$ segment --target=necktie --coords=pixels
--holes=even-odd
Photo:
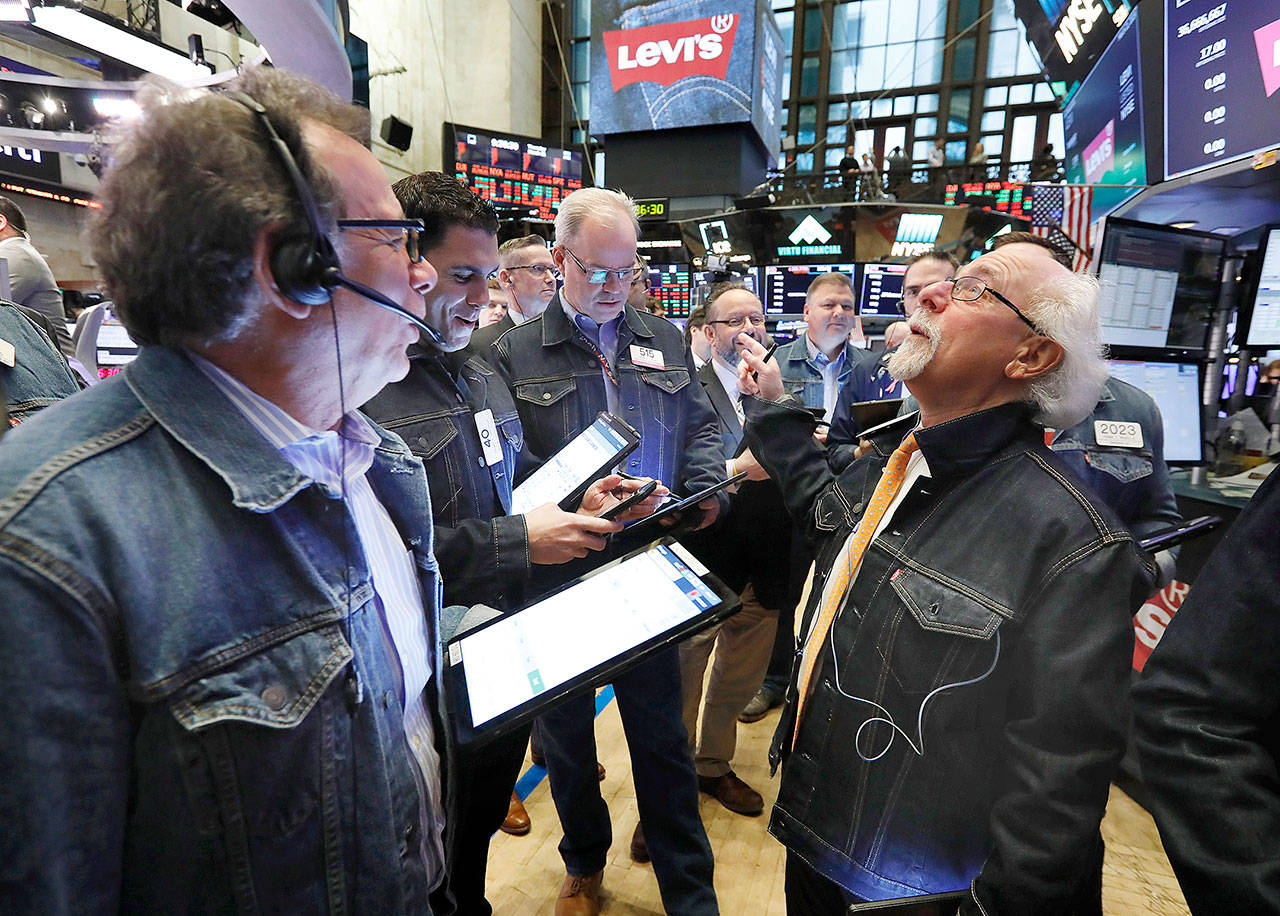
[[[809,685],[820,649],[825,641],[845,593],[877,526],[903,483],[906,468],[911,456],[918,448],[913,433],[907,437],[892,454],[875,489],[867,508],[854,533],[834,563],[831,581],[817,618],[805,644],[798,681],[798,706],[793,741],[794,745],[807,701]]]

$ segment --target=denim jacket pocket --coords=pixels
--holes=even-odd
[[[457,435],[457,430],[453,421],[448,417],[437,417],[396,427],[388,426],[405,440],[413,453],[424,461],[432,461]]]
[[[517,399],[537,405],[546,406],[559,403],[576,390],[576,380],[571,377],[551,380],[533,381],[516,385],[514,393]]]
[[[303,720],[332,681],[353,657],[353,652],[336,625],[306,632],[235,662],[220,670],[189,685],[178,693],[170,703],[171,712],[184,728],[193,732],[222,722],[237,721],[279,728],[291,728]]]
[[[646,383],[668,394],[674,394],[691,384],[692,378],[688,371],[682,368],[676,369],[646,371],[640,373],[641,379]]]
[[[1125,454],[1103,451],[1091,448],[1086,450],[1085,457],[1089,465],[1107,474],[1122,483],[1127,483],[1152,475],[1154,468],[1152,460],[1140,454]]]
[[[821,493],[816,501],[814,510],[815,516],[814,520],[816,528],[821,531],[834,531],[842,526],[852,529],[855,523],[848,503],[843,493],[838,486],[829,486]]]
[[[983,649],[997,632],[1006,617],[978,595],[909,569],[900,569],[891,576],[890,585],[905,607],[892,639],[892,645],[881,650],[895,679],[904,690],[911,692],[927,692],[945,683],[956,683],[978,676],[991,662],[993,649]]]

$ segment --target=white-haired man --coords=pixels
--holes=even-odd
[[[626,304],[630,286],[639,274],[636,259],[638,225],[630,199],[618,192],[592,188],[575,191],[562,202],[556,221],[553,254],[564,287],[540,317],[505,332],[491,348],[491,364],[513,392],[527,447],[536,457],[548,458],[606,409],[641,431],[641,444],[625,461],[628,474],[660,480],[675,493],[693,494],[725,479],[720,430],[714,411],[694,373],[681,332],[671,323]],[[650,855],[666,911],[691,915],[717,913],[711,851],[697,808],[697,787],[682,718],[679,661],[673,648],[614,678],[613,685],[630,752],[641,824],[632,842],[633,855]],[[540,732],[553,795],[565,835],[559,847],[568,872],[556,908],[557,916],[594,916],[598,911],[602,874],[611,840],[609,812],[598,787],[593,727],[594,703],[590,695],[573,698],[540,717]],[[722,495],[700,503],[699,527],[709,526],[729,501]],[[580,564],[571,563],[541,574],[548,586],[582,572]]]
[[[787,896],[790,913],[843,913],[850,902],[965,890],[961,913],[1074,912],[1099,905],[1100,820],[1124,745],[1133,612],[1149,592],[1153,569],[1122,524],[1095,498],[1084,492],[1044,443],[1043,426],[1067,427],[1091,410],[1107,373],[1100,351],[1095,284],[1047,259],[1012,250],[984,256],[924,290],[911,329],[890,367],[917,399],[921,409],[870,437],[872,448],[835,479],[813,438],[809,415],[784,401],[779,373],[752,342],[744,355],[743,384],[757,371],[762,396],[750,407],[746,436],[818,550],[815,581],[801,627],[801,650],[771,754],[784,770],[769,830],[788,847]]]

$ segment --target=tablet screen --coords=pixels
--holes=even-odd
[[[483,724],[721,604],[723,599],[701,578],[707,570],[678,544],[658,544],[577,583],[573,586],[451,643],[450,658],[463,661],[473,728]]]
[[[612,425],[607,415],[602,415],[520,484],[513,492],[510,514],[519,515],[544,504],[561,502],[583,483],[590,480],[604,468],[610,467],[626,449],[629,443],[626,437]]]

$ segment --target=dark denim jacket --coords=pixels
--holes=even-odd
[[[25,420],[37,411],[77,392],[79,387],[65,360],[45,335],[12,303],[0,302],[0,337],[15,347],[15,365],[11,367],[0,365],[0,390],[6,403],[11,421],[16,424]]]
[[[807,407],[822,407],[824,403],[824,383],[821,369],[809,355],[807,334],[802,330],[797,338],[779,349],[776,356],[786,392],[801,398]],[[837,378],[837,392],[845,385],[855,367],[873,366],[877,356],[869,350],[863,350],[846,344],[844,361]]]
[[[400,436],[425,465],[431,490],[436,555],[443,575],[446,604],[471,606],[482,603],[505,611],[518,604],[531,567],[524,516],[508,516],[514,479],[531,471],[533,463],[523,445],[523,432],[511,394],[490,368],[468,352],[446,354],[419,345],[410,349],[411,367],[406,378],[389,386],[362,408],[366,414]],[[474,416],[485,409],[492,410],[504,461],[486,465]]]
[[[6,699],[0,730],[0,911],[11,913],[214,912],[430,913],[420,854],[417,792],[402,724],[399,671],[387,655],[355,524],[340,502],[289,464],[183,355],[148,347],[124,373],[33,417],[0,442],[0,689]],[[384,433],[367,478],[400,531],[418,569],[434,657],[427,698],[442,759],[447,812],[452,801],[447,764],[452,755],[436,689],[441,668],[438,573],[432,550],[429,497],[422,466],[396,437]]]
[[[1151,569],[1115,515],[1082,489],[1047,448],[1025,405],[1009,404],[920,430],[916,437],[932,476],[915,482],[884,532],[871,543],[816,662],[812,689],[794,750],[791,746],[797,689],[793,680],[771,755],[784,771],[769,830],[815,869],[859,896],[875,899],[971,887],[988,913],[1070,912],[1098,867],[1095,838],[1125,741],[1133,614],[1150,592]],[[801,631],[806,632],[842,544],[863,514],[892,451],[917,420],[914,414],[872,438],[873,450],[834,479],[804,414],[796,407],[758,401],[750,410],[747,440],[781,487],[800,534],[814,542],[817,572]]]

